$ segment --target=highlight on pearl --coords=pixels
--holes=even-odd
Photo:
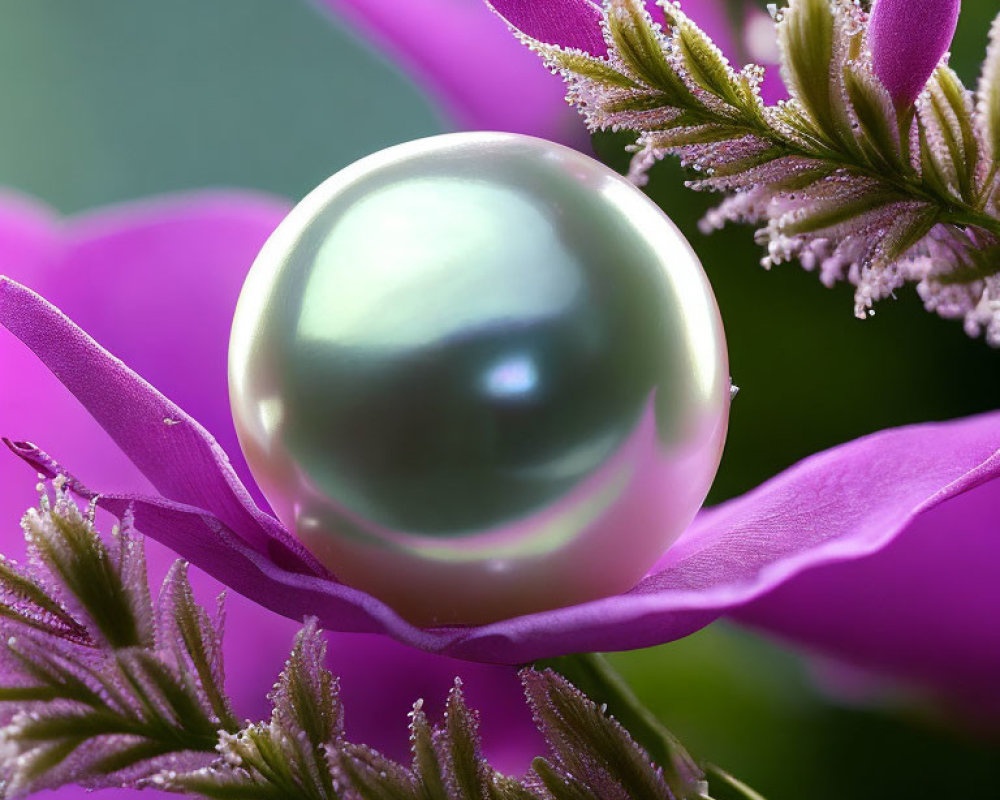
[[[274,232],[254,264],[238,301],[230,346],[230,391],[235,424],[250,467],[277,516],[342,581],[378,597],[418,625],[473,624],[579,603],[627,590],[636,584],[686,528],[703,502],[718,467],[728,420],[730,388],[724,333],[711,287],[691,247],[660,209],[616,172],[573,150],[536,138],[500,133],[460,133],[414,141],[368,156],[330,178],[304,199]]]

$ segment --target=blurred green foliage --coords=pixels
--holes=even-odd
[[[342,166],[383,146],[443,130],[444,124],[410,80],[378,54],[297,0],[0,0],[0,184],[28,191],[68,212],[161,192],[220,185],[256,188],[297,198]],[[734,406],[728,451],[712,498],[720,500],[745,490],[811,452],[887,426],[959,416],[1000,406],[1000,353],[964,336],[961,325],[926,314],[911,291],[878,306],[873,320],[855,320],[850,288],[829,289],[794,264],[764,272],[749,228],[733,228],[705,238],[695,226],[711,199],[682,189],[683,174],[675,163],[656,168],[650,192],[691,238],[716,288],[728,332],[733,377],[743,390]],[[718,762],[772,798],[920,800],[992,796],[1000,769],[996,743],[962,734],[929,716],[842,707],[818,691],[803,660],[746,632],[717,625],[680,643],[612,658],[644,699],[698,755]],[[952,61],[968,83],[975,79],[997,2],[966,0]],[[594,143],[599,155],[619,168],[626,164],[620,137],[600,136]]]

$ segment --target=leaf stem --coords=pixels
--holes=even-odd
[[[621,676],[601,654],[583,653],[542,661],[535,664],[536,669],[551,669],[561,674],[592,700],[600,705],[624,727],[662,769],[673,794],[679,800],[710,800],[705,783],[705,773],[677,739],[639,699]],[[713,767],[709,770],[726,785],[730,797],[735,790],[742,800],[764,800],[761,796],[735,779]]]

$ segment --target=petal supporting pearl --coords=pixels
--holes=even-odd
[[[276,514],[342,581],[383,599],[407,619],[425,625],[480,623],[586,601],[628,589],[639,580],[693,519],[715,475],[725,436],[729,404],[728,365],[721,322],[709,283],[689,245],[668,218],[638,190],[602,164],[567,148],[527,136],[465,132],[415,141],[367,157],[327,180],[293,210],[260,252],[240,296],[230,344],[230,391],[236,425],[248,462]]]

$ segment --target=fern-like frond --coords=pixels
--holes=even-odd
[[[782,75],[791,99],[770,107],[760,97],[761,68],[751,64],[737,71],[676,3],[660,0],[664,22],[655,21],[641,0],[604,0],[604,30],[608,53],[593,54],[520,35],[567,82],[569,102],[577,106],[591,130],[629,131],[636,135],[629,178],[643,186],[653,163],[673,155],[694,173],[689,187],[728,195],[705,219],[705,231],[733,222],[758,224],[757,240],[767,248],[765,267],[796,258],[828,284],[846,280],[856,286],[855,311],[861,318],[873,313],[872,305],[909,282],[915,285],[929,310],[964,318],[969,332],[984,332],[990,344],[1000,345],[1000,317],[995,301],[1000,262],[981,258],[970,271],[968,248],[1000,236],[997,188],[1000,148],[1000,47],[995,23],[978,93],[969,92],[943,60],[913,106],[901,102],[904,87],[883,85],[879,61],[866,12],[852,0],[793,0],[775,14]],[[960,258],[939,246],[955,228],[967,243]],[[882,15],[906,13],[903,4],[893,2]]]

